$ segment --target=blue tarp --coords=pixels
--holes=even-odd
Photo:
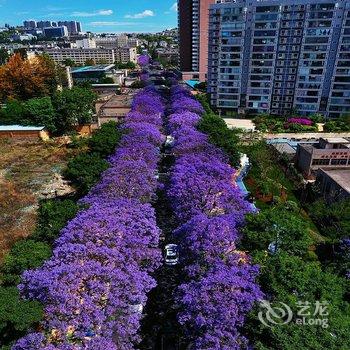
[[[185,83],[192,88],[194,88],[196,84],[200,83],[200,81],[196,80],[186,80]]]

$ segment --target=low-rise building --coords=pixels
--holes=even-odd
[[[120,87],[120,85],[118,84],[92,84],[91,87],[94,92],[98,94],[100,98],[102,97],[109,96],[111,96],[110,97],[116,93],[116,92]]]
[[[92,66],[76,67],[71,69],[71,74],[73,82],[77,83],[84,82],[88,82],[99,83],[103,79],[108,77],[114,79],[114,65],[112,64],[110,65],[100,65]]]
[[[105,84],[104,78],[109,78],[113,79],[113,84],[118,84],[119,86],[123,85],[124,80],[127,75],[127,70],[117,70],[113,64],[108,65],[99,65],[93,66],[75,67],[70,69],[70,74],[72,78],[73,82],[77,83],[84,82],[89,82],[97,84],[102,83],[100,84]]]
[[[328,201],[337,201],[345,199],[350,198],[350,168],[346,169],[319,169],[317,173],[316,181],[316,185],[324,197]]]
[[[139,46],[140,46],[140,41],[139,39],[134,37],[130,37],[129,39],[128,37],[128,46],[131,47],[135,47],[135,48]]]
[[[62,63],[67,59],[71,59],[77,64],[85,64],[88,60],[96,63],[100,62],[104,62],[107,64],[113,64],[115,61],[115,55],[114,50],[110,49],[67,49],[64,48],[60,49],[51,49],[44,51],[57,63]]]
[[[116,36],[113,36],[109,37],[95,37],[94,39],[96,43],[97,47],[102,48],[109,49],[113,49],[117,47],[118,45],[117,39]]]
[[[350,139],[346,138],[320,138],[319,143],[309,144],[298,144],[296,156],[296,166],[302,171],[303,175],[307,177],[321,168],[325,169],[350,167]]]
[[[43,126],[37,126],[39,127],[32,126],[10,125],[0,125],[0,138],[7,138],[28,139],[26,138],[37,139],[48,140],[49,138],[49,134],[45,127]]]
[[[31,34],[15,34],[12,36],[12,40],[17,41],[30,41],[36,38],[37,37]]]
[[[109,100],[101,105],[96,107],[98,119],[98,124],[101,125],[110,121],[118,121],[122,119],[130,112],[132,103],[135,94],[130,91],[126,94],[120,95],[116,95],[112,96]]]
[[[96,48],[96,41],[94,39],[88,38],[84,38],[80,40],[77,40],[76,43],[76,47],[79,48],[85,48],[83,49],[92,48]]]
[[[126,47],[119,47],[115,49],[114,48],[116,62],[126,63],[129,62],[137,63],[137,50],[136,48]]]

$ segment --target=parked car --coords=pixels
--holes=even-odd
[[[169,244],[165,246],[165,264],[171,266],[178,264],[179,260],[179,250],[177,245],[175,244]]]
[[[169,135],[167,137],[166,135],[165,147],[172,147],[174,143],[174,141],[175,141],[173,136]]]

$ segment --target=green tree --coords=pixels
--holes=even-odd
[[[38,213],[38,219],[36,228],[34,234],[32,235],[32,239],[39,241],[45,242],[51,245],[58,236],[60,231],[66,224],[70,220],[75,217],[79,209],[79,207],[74,200],[70,199],[58,200],[60,199],[52,199],[48,200],[44,200],[40,202]]]
[[[76,65],[75,61],[69,58],[66,59],[62,62],[64,66],[75,67]]]
[[[300,256],[306,256],[306,254],[313,241],[310,237],[310,229],[307,222],[298,214],[300,213],[287,210],[282,205],[264,210],[257,215],[253,214],[247,216],[247,221],[243,231],[242,243],[243,249],[253,252],[260,251],[267,251],[269,244],[277,242],[277,253],[280,251],[288,252],[290,254]]]
[[[121,133],[116,122],[110,120],[110,122],[103,124],[100,129],[95,132],[89,140],[88,144],[91,152],[92,153],[98,154],[101,158],[105,158],[114,152],[115,149],[121,138]]]
[[[198,94],[197,96],[196,94],[196,99],[201,103],[204,109],[207,114],[213,114],[213,110],[211,108],[209,101],[209,96],[206,94]]]
[[[71,131],[73,126],[81,124],[88,124],[92,122],[93,112],[94,114],[95,103],[97,96],[91,89],[80,87],[75,87],[71,89],[64,89],[60,92],[57,92],[53,97],[53,105],[56,111],[56,128],[59,134]]]
[[[228,156],[232,165],[237,166],[240,160],[239,144],[239,140],[238,133],[228,128],[224,120],[220,117],[214,114],[205,114],[202,118],[198,126],[199,130],[207,134],[208,134],[210,141],[215,145],[223,150]]]
[[[6,63],[9,57],[8,51],[6,49],[0,48],[0,65],[2,65]]]
[[[261,259],[262,269],[259,281],[270,300],[273,306],[280,306],[280,302],[287,304],[293,311],[294,317],[288,325],[281,324],[268,327],[261,323],[257,316],[259,310],[255,309],[250,315],[246,324],[246,331],[255,349],[265,350],[269,349],[304,350],[314,349],[318,350],[329,349],[336,350],[340,349],[347,350],[350,345],[350,335],[348,331],[350,324],[349,303],[345,301],[346,289],[346,281],[332,273],[324,272],[317,262],[304,262],[301,258],[292,256],[285,252]],[[316,301],[322,301],[327,302],[329,315],[325,318],[328,323],[328,328],[317,326],[299,325],[294,321],[299,310],[298,301],[309,302],[313,312]]]
[[[147,84],[143,81],[136,81],[132,83],[130,87],[132,88],[139,89],[144,88],[146,85]]]
[[[26,116],[26,112],[24,103],[20,101],[16,100],[9,100],[3,107],[0,111],[0,123],[3,124],[7,125],[12,124],[21,124],[23,120],[25,120]]]
[[[28,301],[20,299],[19,292],[16,287],[0,287],[0,344],[8,344],[13,341],[24,335],[29,328],[33,328],[43,318],[43,309],[40,303],[36,301]]]
[[[30,239],[26,240],[22,240],[16,243],[12,248],[10,252],[6,255],[1,269],[2,275],[2,280],[4,284],[9,285],[17,285],[20,281],[20,276],[25,270],[32,269],[39,267],[46,260],[51,256],[51,249],[49,245],[43,242],[36,242],[33,240]]]
[[[44,125],[49,131],[54,132],[56,131],[55,122],[55,112],[53,107],[52,102],[50,97],[44,97],[40,98],[36,98],[26,101],[24,107],[27,114],[27,118],[28,119],[24,120],[24,124],[29,125]]]
[[[73,183],[76,187],[79,193],[83,195],[87,193],[91,188],[95,184],[96,184],[100,177],[100,174],[108,168],[108,162],[105,160],[100,158],[99,154],[80,154],[70,161],[69,161],[66,169],[64,172],[65,177]]]
[[[136,68],[136,64],[134,62],[128,61],[127,63],[117,62],[115,62],[115,67],[118,69],[134,69]]]
[[[44,126],[51,132],[56,132],[55,121],[55,114],[53,106],[50,97],[42,97],[40,98],[33,98],[23,102],[16,100],[11,100],[7,102],[6,106],[2,110],[0,114],[0,119],[2,123],[9,124],[31,125],[33,126]]]
[[[330,203],[325,202],[322,198],[309,206],[309,212],[311,217],[323,235],[331,240],[331,242],[336,242],[340,239],[349,236],[350,230],[350,200],[343,200],[338,202]]]
[[[86,60],[84,65],[87,66],[92,66],[96,65],[96,64],[95,60],[91,59],[88,59]]]

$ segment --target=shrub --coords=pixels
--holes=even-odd
[[[5,258],[2,268],[1,268],[3,276],[2,277],[2,281],[6,284],[12,284],[17,285],[20,281],[20,276],[22,272],[28,269],[37,268],[46,260],[51,256],[51,250],[50,246],[46,243],[42,242],[36,242],[33,240],[21,240],[15,244],[12,248],[10,252]]]
[[[99,180],[100,174],[104,171],[108,169],[108,162],[95,153],[89,154],[80,154],[70,161],[69,161],[66,169],[63,175],[75,185],[80,195],[81,194],[86,194],[93,185]]]
[[[20,299],[19,292],[16,287],[0,287],[0,344],[8,343],[23,335],[27,329],[32,328],[35,324],[41,320],[43,312],[42,308],[39,302],[35,301],[29,301]]]
[[[60,230],[65,226],[67,222],[75,216],[78,211],[78,206],[73,199],[66,199],[64,200],[54,200],[42,201],[39,208],[38,215],[38,219],[37,226],[32,238],[38,241],[48,242],[46,243],[52,244],[54,240],[58,237]]]
[[[121,137],[121,133],[118,129],[118,123],[111,121],[102,125],[101,128],[94,133],[88,143],[91,152],[98,154],[102,158],[106,157],[113,153]]]

